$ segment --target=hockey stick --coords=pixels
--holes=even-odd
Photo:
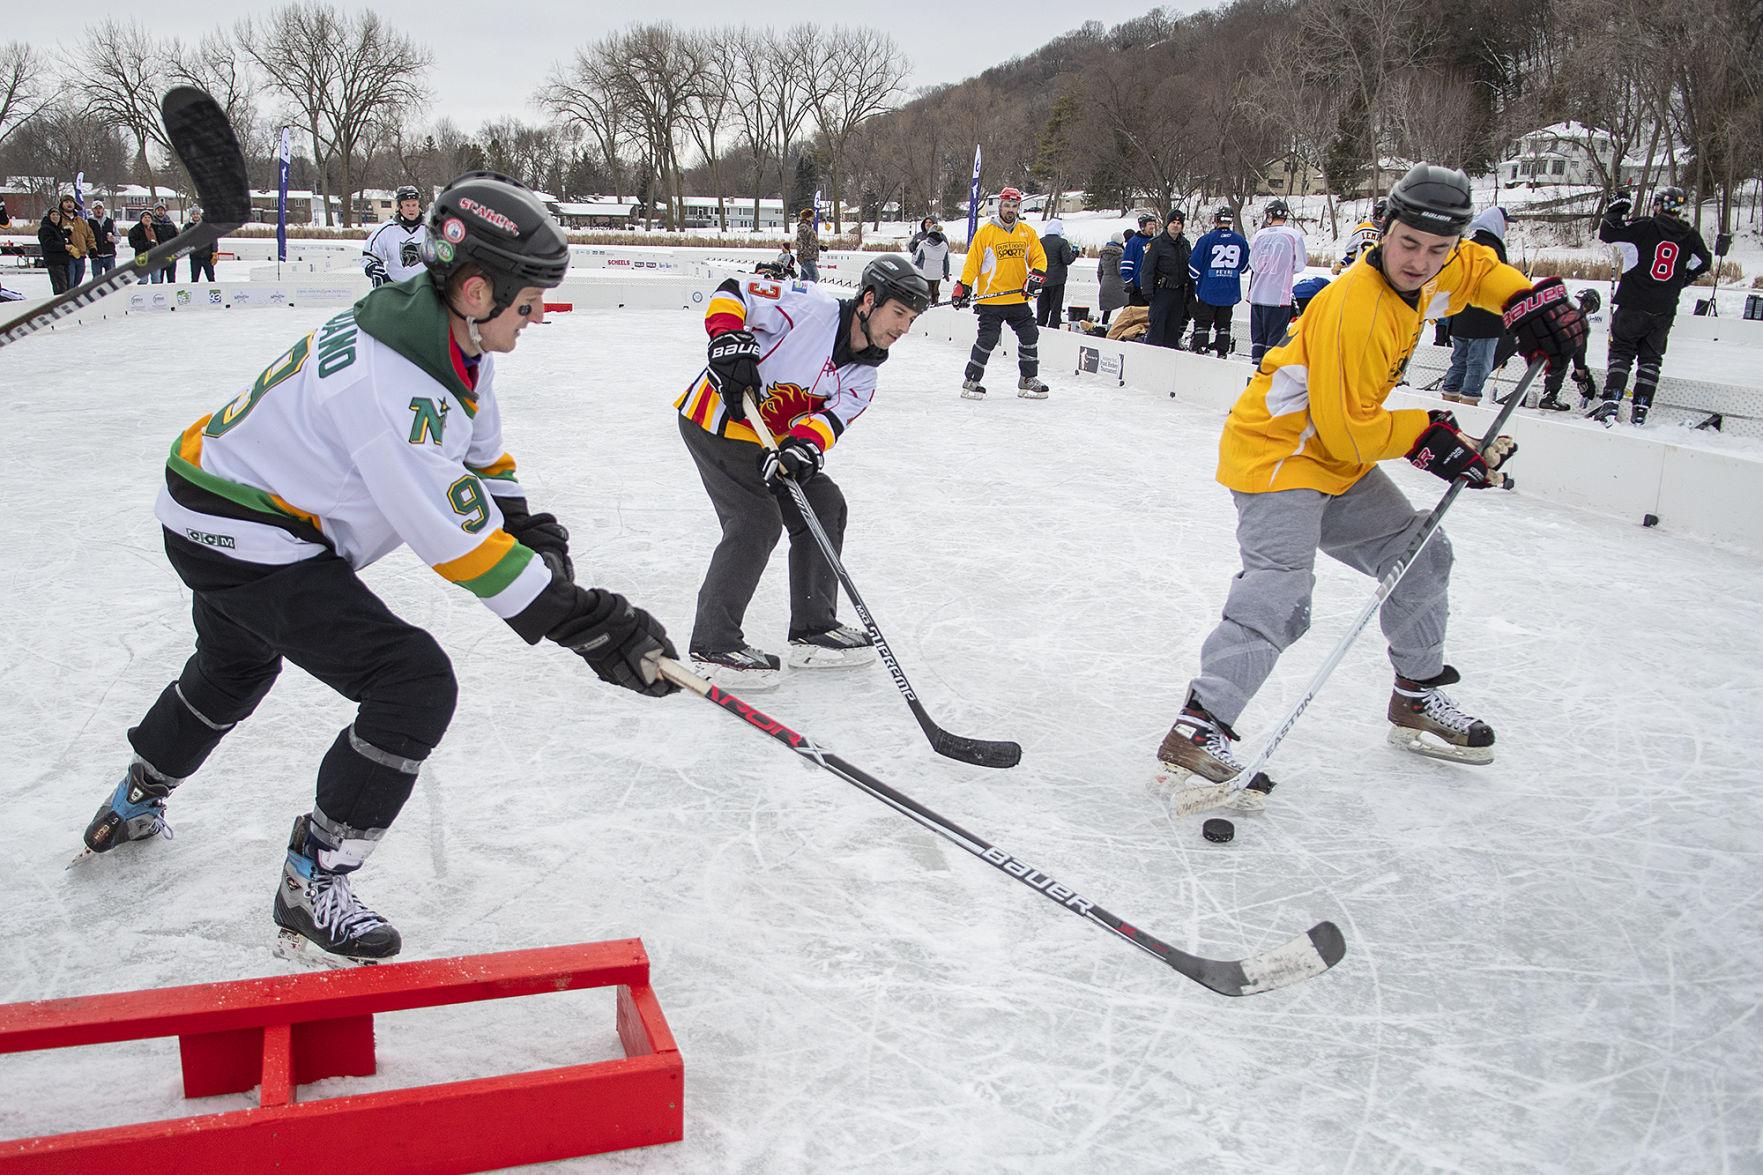
[[[1248,782],[1254,780],[1384,602],[1389,597],[1438,528],[1445,513],[1468,482],[1468,475],[1459,475],[1424,521],[1405,551],[1383,577],[1373,595],[1335,648],[1324,661],[1291,711],[1262,746],[1253,760],[1240,773],[1221,783],[1179,790],[1174,800],[1177,815],[1189,815],[1232,803]],[[1547,364],[1539,358],[1531,364],[1512,395],[1504,403],[1478,447],[1482,452],[1495,440],[1523,398],[1530,384]]]
[[[843,586],[896,685],[937,753],[971,764],[997,768],[1011,768],[1020,761],[1022,749],[1017,742],[974,739],[952,734],[933,721],[916,695],[800,486],[791,478],[784,478],[794,503]],[[777,443],[765,425],[751,390],[742,393],[749,421],[758,422],[753,429],[766,449],[776,451]]]
[[[670,681],[694,693],[933,832],[1082,917],[1135,946],[1190,979],[1224,996],[1243,996],[1273,990],[1322,974],[1345,957],[1345,941],[1335,924],[1325,921],[1273,949],[1243,960],[1219,961],[1187,954],[1128,923],[1019,859],[983,840],[823,748],[810,739],[671,660],[663,658],[659,670]]]
[[[1,325],[0,346],[15,342],[176,261],[188,253],[208,248],[251,217],[245,160],[224,110],[205,92],[188,86],[171,89],[162,102],[163,122],[172,147],[194,182],[206,219],[196,229],[159,244],[128,266],[119,266]]]

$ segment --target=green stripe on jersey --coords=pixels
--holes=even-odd
[[[170,469],[189,482],[211,493],[249,509],[270,515],[279,520],[298,517],[277,506],[268,492],[226,480],[206,471],[184,459],[179,452],[182,436],[172,443],[167,465]]]
[[[535,557],[533,550],[516,542],[504,557],[482,574],[470,580],[460,581],[459,585],[481,599],[491,598],[508,588]]]

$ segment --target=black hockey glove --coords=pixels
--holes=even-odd
[[[958,281],[952,286],[950,302],[951,307],[958,310],[965,309],[971,304],[971,291]]]
[[[383,262],[378,257],[370,257],[365,265],[366,273],[375,288],[388,283],[392,280]]]
[[[1627,194],[1618,194],[1608,205],[1605,211],[1605,219],[1619,222],[1625,220],[1632,207],[1632,201]]]
[[[573,581],[574,574],[568,546],[569,532],[551,513],[530,514],[525,499],[505,499],[497,502],[504,515],[504,530],[519,542],[541,556],[544,561],[566,579]]]
[[[1584,316],[1574,304],[1561,277],[1548,277],[1515,295],[1506,304],[1503,314],[1503,326],[1516,340],[1519,353],[1529,361],[1545,357],[1551,370],[1562,369],[1585,342],[1587,330]]]
[[[747,330],[733,330],[714,336],[708,343],[708,368],[710,381],[717,391],[730,419],[743,422],[747,419],[742,395],[749,390],[762,399],[763,382],[757,365],[761,352],[755,337]]]
[[[577,589],[574,604],[569,614],[546,634],[548,638],[581,656],[601,680],[656,698],[674,692],[679,688],[660,675],[659,660],[663,657],[677,659],[677,653],[662,625],[648,613],[630,604],[622,595],[600,589]]]
[[[776,450],[766,449],[761,455],[759,466],[761,476],[768,488],[775,492],[784,492],[783,479],[788,478],[804,485],[821,470],[824,462],[824,455],[818,446],[802,437],[786,436]]]
[[[1449,412],[1436,410],[1429,413],[1431,422],[1405,457],[1413,464],[1447,481],[1466,475],[1468,488],[1487,488],[1492,482],[1490,464],[1477,449],[1473,439],[1459,431],[1456,420]],[[1516,451],[1516,444],[1508,437],[1500,437],[1489,447],[1496,455],[1495,466]]]
[[[1030,296],[1038,295],[1045,285],[1046,281],[1046,274],[1039,270],[1029,270],[1025,279],[1024,292]]]

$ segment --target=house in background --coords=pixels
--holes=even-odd
[[[1645,168],[1642,161],[1618,157],[1616,142],[1608,132],[1569,120],[1532,131],[1519,138],[1510,156],[1497,164],[1498,181],[1504,186],[1594,186],[1602,188],[1611,180],[1617,188],[1637,185]]]

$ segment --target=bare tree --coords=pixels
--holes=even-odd
[[[353,224],[354,168],[373,138],[374,123],[392,111],[415,107],[426,95],[424,77],[433,60],[431,52],[391,26],[372,8],[348,17],[336,17],[343,35],[326,44],[311,46],[310,52],[334,57],[333,82],[326,92],[322,112],[339,171],[344,226]]]
[[[135,143],[138,165],[151,194],[156,197],[158,182],[148,148],[167,144],[159,107],[166,80],[161,44],[142,24],[108,19],[87,30],[66,63],[70,73],[83,77],[86,97],[85,115],[122,127]]]
[[[626,140],[629,120],[623,104],[621,89],[615,84],[616,67],[611,54],[601,46],[577,50],[569,62],[554,65],[546,83],[535,99],[540,107],[565,123],[583,129],[595,144],[612,185],[612,199],[617,202],[622,194],[621,148]]]
[[[308,0],[286,4],[273,12],[259,24],[246,19],[236,26],[235,40],[259,67],[269,86],[290,104],[295,120],[309,136],[317,193],[323,213],[323,224],[330,224],[328,171],[334,148],[324,131],[327,104],[336,80],[339,63],[335,54],[319,50],[342,39],[341,18],[336,9]]]
[[[739,46],[735,29],[704,30],[689,39],[689,47],[699,60],[700,84],[689,100],[687,123],[702,160],[707,167],[710,182],[718,200],[718,227],[721,232],[728,232],[727,192],[722,175],[722,154],[717,143],[734,121],[732,107],[736,97],[735,78],[738,70]]]
[[[819,131],[826,142],[835,234],[843,231],[840,174],[852,135],[863,123],[888,109],[899,94],[910,64],[890,35],[875,29],[838,27],[826,38],[819,55],[821,82],[809,96]]]
[[[678,227],[683,209],[679,147],[694,99],[703,85],[704,61],[693,48],[688,37],[667,22],[635,26],[610,38],[610,50],[617,65],[613,80],[620,93],[622,105],[634,113],[669,204],[668,227]]]
[[[742,145],[750,162],[752,175],[753,223],[756,229],[760,222],[762,177],[773,150],[777,107],[772,98],[777,52],[775,35],[768,30],[754,30],[743,27],[734,39],[735,69],[733,76],[736,112],[740,127]]]
[[[225,29],[217,28],[203,35],[193,47],[173,38],[164,49],[167,82],[193,85],[210,94],[227,114],[248,162],[261,162],[266,167],[275,150],[276,130],[261,115],[257,101],[263,89],[250,56]]]
[[[24,42],[10,42],[0,46],[0,144],[4,144],[12,134],[47,106],[52,89],[47,64],[32,46]]]
[[[1392,147],[1390,128],[1391,104],[1390,79],[1425,63],[1436,35],[1430,22],[1424,19],[1421,0],[1314,0],[1300,10],[1307,53],[1332,84],[1346,88],[1358,99],[1356,105],[1348,110],[1338,131],[1356,140],[1364,159],[1371,165],[1373,188],[1381,190],[1383,158]]]
[[[791,180],[787,173],[792,149],[830,81],[825,42],[817,25],[796,24],[771,42],[776,55],[769,81],[769,99],[772,107],[773,157],[777,164],[779,198],[787,198]],[[754,230],[760,227],[756,197]]]

